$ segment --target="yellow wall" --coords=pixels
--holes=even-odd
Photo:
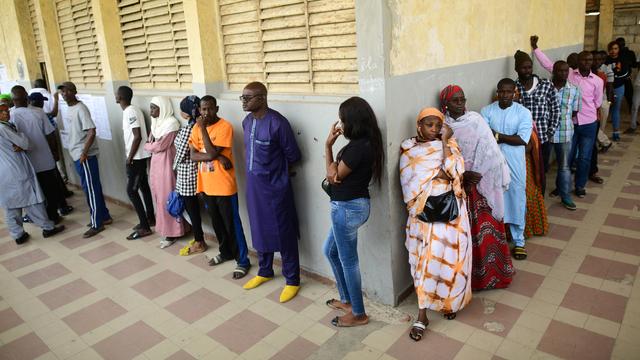
[[[0,32],[2,44],[0,52],[0,63],[6,66],[8,75],[10,80],[14,80],[31,81],[40,75],[40,71],[36,56],[35,42],[31,26],[29,15],[28,5],[26,1],[18,0],[0,0],[0,8],[4,9],[4,13],[0,18]],[[19,76],[17,65],[19,59],[22,63],[22,67],[24,71],[22,78]],[[24,31],[19,31],[19,29],[24,29]]]
[[[584,39],[584,18],[585,0],[391,0],[387,0],[392,16],[392,48],[390,54],[391,75],[396,75],[481,61],[513,55],[517,49],[530,51],[529,36],[535,34],[540,36],[540,47],[551,48],[580,44]]]

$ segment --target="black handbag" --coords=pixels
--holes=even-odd
[[[322,189],[324,190],[327,195],[331,197],[332,191],[332,186],[330,182],[325,178],[322,182],[321,185]]]
[[[422,213],[418,214],[417,218],[421,221],[428,223],[447,223],[456,219],[459,215],[459,211],[455,194],[454,194],[453,190],[442,194],[428,197]]]

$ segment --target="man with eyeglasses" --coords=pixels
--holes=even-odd
[[[282,271],[286,281],[286,285],[280,295],[280,302],[287,302],[297,295],[300,285],[300,272],[298,246],[299,230],[291,182],[291,167],[301,159],[301,154],[296,141],[294,133],[287,119],[278,112],[268,107],[267,100],[267,90],[264,84],[257,82],[252,82],[245,87],[241,97],[243,110],[250,112],[243,121],[247,179],[247,204],[252,234],[253,246],[258,253],[259,267],[258,275],[244,285],[244,289],[253,289],[274,277],[273,264],[274,252],[280,252],[282,261]]]

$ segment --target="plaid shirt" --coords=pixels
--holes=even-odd
[[[197,193],[196,189],[197,177],[197,163],[190,160],[190,151],[188,143],[192,130],[194,124],[189,124],[186,126],[181,128],[174,142],[176,149],[176,153],[173,166],[177,173],[176,180],[176,191],[183,196],[195,196]]]
[[[566,85],[560,89],[557,89],[557,97],[560,104],[561,114],[560,123],[553,136],[551,143],[566,143],[572,141],[573,131],[573,121],[572,116],[573,112],[579,112],[581,109],[581,96],[580,91],[578,88],[567,81]]]
[[[533,91],[527,92],[519,80],[516,80],[517,89],[520,95],[520,103],[530,111],[534,120],[541,143],[547,142],[553,135],[560,122],[560,107],[557,97],[557,93],[551,81],[545,79],[541,79],[536,75],[532,75],[537,79],[538,83],[536,87]]]

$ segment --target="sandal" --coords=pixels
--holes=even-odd
[[[234,269],[233,274],[233,279],[240,279],[244,277],[248,274],[250,267],[250,266],[245,267],[241,266],[238,266]]]
[[[339,300],[335,299],[330,299],[325,302],[325,304],[330,308],[336,310],[348,312],[346,309],[337,305],[335,305],[333,304],[338,303],[342,305],[348,305],[343,303]]]
[[[143,229],[137,229],[128,236],[125,238],[128,240],[137,240],[144,237],[148,236],[152,234],[152,232],[151,230]]]
[[[336,316],[335,318],[331,320],[332,325],[338,327],[354,327],[368,324],[369,320],[368,316],[366,317],[362,320],[357,320],[357,319],[351,324],[345,324],[340,321],[340,317]]]
[[[214,266],[219,265],[225,262],[226,261],[228,261],[228,259],[223,258],[221,254],[219,254],[209,259],[208,263],[210,266]]]
[[[416,342],[421,340],[428,325],[428,321],[424,323],[420,321],[415,321],[413,324],[409,333],[409,337]]]
[[[512,251],[513,257],[517,260],[525,260],[527,257],[527,253],[525,247],[515,246]]]
[[[456,312],[450,312],[452,313],[447,313],[443,314],[444,318],[446,318],[448,320],[454,320],[456,318],[457,314]]]

